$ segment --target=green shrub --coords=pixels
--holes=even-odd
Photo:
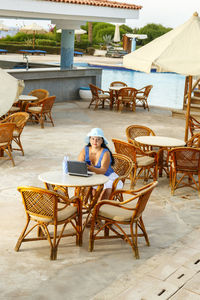
[[[83,40],[79,42],[75,41],[75,43],[74,47],[77,48],[85,49],[89,47],[90,45],[91,47],[91,43],[87,40]]]
[[[36,45],[41,45],[44,46],[42,45],[47,46],[56,46],[57,42],[55,40],[41,39],[36,39],[35,42]]]
[[[32,45],[18,44],[14,44],[2,43],[0,39],[0,48],[2,48],[8,50],[9,53],[18,53],[19,50],[27,49],[28,50],[33,50],[33,46]],[[38,46],[36,45],[34,49],[37,50],[43,50],[50,54],[60,54],[60,47],[52,46]]]
[[[95,48],[91,47],[89,47],[86,49],[86,53],[90,55],[93,55],[95,51]]]

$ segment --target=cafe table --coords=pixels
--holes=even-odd
[[[135,140],[139,145],[144,146],[158,147],[159,148],[158,155],[158,161],[159,175],[161,178],[162,174],[162,170],[165,170],[167,173],[168,176],[168,170],[166,170],[165,169],[163,163],[163,154],[164,150],[166,150],[177,147],[181,147],[186,145],[185,141],[180,139],[170,137],[162,136],[138,136],[140,137],[136,137]]]
[[[125,86],[121,86],[123,85],[119,86],[111,86],[109,87],[111,99],[112,104],[111,105],[112,109],[113,107],[115,99],[117,99],[119,90],[123,88],[125,88]],[[118,106],[117,107],[118,109]]]
[[[103,188],[104,184],[108,181],[108,177],[102,174],[96,174],[94,173],[90,176],[86,177],[69,175],[70,174],[65,174],[61,171],[49,171],[51,172],[46,172],[39,175],[39,180],[45,183],[46,187],[51,188],[60,187],[65,189],[67,196],[68,194],[68,187],[75,188],[75,195],[80,197],[82,201],[83,209],[83,213],[87,215],[86,219],[83,225],[83,229],[84,229],[88,221],[93,208],[97,201]],[[96,187],[95,192],[93,191],[93,187]]]
[[[24,110],[27,103],[29,102],[33,102],[38,100],[39,99],[35,96],[27,95],[20,95],[18,99],[18,101],[20,104],[21,109],[22,111]]]

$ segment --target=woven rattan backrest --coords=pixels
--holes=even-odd
[[[189,118],[189,122],[188,124],[190,131],[192,137],[194,134],[194,132],[195,130],[200,131],[200,121],[199,121],[192,116],[190,114]]]
[[[147,188],[140,193],[138,199],[135,209],[134,218],[136,219],[141,216],[145,208],[151,194],[153,190],[157,184],[157,181],[155,181],[147,185]]]
[[[198,133],[194,135],[188,140],[187,145],[189,147],[200,148],[200,133]]]
[[[19,112],[12,114],[4,119],[1,123],[5,123],[9,122],[10,123],[14,123],[18,129],[22,129],[25,125],[25,124],[27,121],[29,117],[29,114],[25,112]]]
[[[100,90],[98,87],[92,84],[89,84],[90,89],[93,97],[96,98],[97,97],[98,98]]]
[[[171,158],[172,158],[174,167],[178,170],[180,170],[198,172],[200,171],[200,150],[199,148],[185,147],[181,147],[170,150],[170,154]]]
[[[133,101],[135,99],[137,92],[137,90],[133,88],[126,87],[121,89],[120,89],[118,93],[118,97],[125,101]]]
[[[113,168],[115,172],[118,176],[128,176],[130,173],[133,167],[133,163],[131,159],[128,157],[122,154],[116,153],[117,154],[113,154],[114,160],[115,164],[114,162]]]
[[[144,94],[144,98],[145,96],[146,100],[150,92],[153,87],[153,85],[149,85],[145,87]]]
[[[112,141],[113,141],[116,153],[122,154],[128,157],[135,163],[136,163],[136,150],[135,146],[131,144],[124,141],[123,141],[116,139],[112,139]]]
[[[110,84],[111,87],[116,86],[128,87],[127,86],[127,84],[123,82],[119,81],[115,81]]]
[[[139,125],[130,125],[130,126],[126,128],[126,133],[127,139],[132,139],[133,141],[136,137],[143,136],[151,136],[149,135],[155,136],[155,133],[149,128],[145,126]]]
[[[21,193],[25,209],[27,213],[31,215],[33,214],[39,216],[45,217],[49,217],[53,218],[54,216],[57,198],[56,194],[54,192],[45,190],[43,189],[31,187],[19,187],[18,190]]]
[[[48,97],[49,96],[49,92],[47,90],[43,89],[34,89],[36,90],[32,90],[28,95],[34,96],[38,98],[38,100],[42,100]]]
[[[54,104],[56,96],[53,96],[46,98],[41,102],[42,106],[42,112],[50,112]]]
[[[13,135],[13,131],[15,127],[15,124],[11,123],[2,123],[4,124],[0,124],[0,143],[10,143],[12,139]]]

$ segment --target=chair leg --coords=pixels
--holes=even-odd
[[[17,253],[18,252],[20,248],[21,244],[22,243],[27,229],[29,224],[30,220],[31,219],[27,218],[27,222],[18,240],[14,249]]]
[[[14,160],[12,154],[10,145],[9,144],[7,150],[9,151],[7,153],[9,157],[12,162],[13,166],[15,166]]]
[[[89,251],[92,252],[94,248],[94,236],[95,222],[95,216],[92,216],[91,225],[90,233],[89,246]]]
[[[13,137],[13,141],[19,146],[19,149],[12,148],[14,149],[12,150],[17,150],[21,151],[23,156],[24,156],[24,152],[20,139],[20,137],[15,137],[14,139]]]
[[[148,236],[143,222],[142,217],[142,215],[139,220],[139,226],[143,233],[148,247],[149,245],[150,247],[150,244]]]
[[[132,241],[131,245],[133,250],[135,254],[135,258],[138,259],[139,259],[139,253],[137,243],[137,225],[136,223],[135,230],[135,238],[134,235],[133,228],[134,224],[130,224],[130,230]]]

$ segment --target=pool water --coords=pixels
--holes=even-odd
[[[183,107],[184,88],[185,82],[185,76],[173,73],[162,73],[152,72],[148,74],[146,73],[130,70],[118,67],[114,68],[100,66],[103,70],[102,75],[102,84],[101,88],[104,90],[109,90],[110,83],[114,81],[121,81],[125,82],[129,86],[134,88],[139,89],[147,85],[154,85],[149,95],[148,101],[150,106],[158,106],[168,108],[178,109],[182,109]],[[98,65],[94,67],[99,67]],[[86,66],[86,64],[83,65]]]

